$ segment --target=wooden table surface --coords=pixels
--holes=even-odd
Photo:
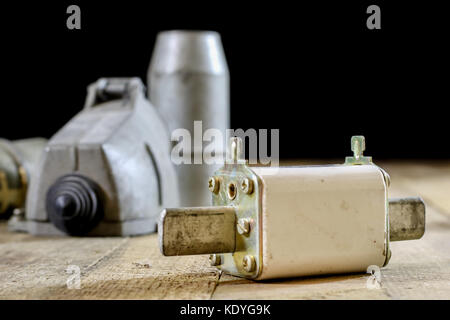
[[[425,161],[407,162],[393,161],[377,163],[391,174],[390,197],[420,195],[427,204],[426,231],[424,237],[419,240],[391,243],[392,258],[389,264],[381,270],[381,289],[367,289],[368,274],[356,274],[314,277],[255,282],[222,274],[209,265],[207,256],[164,257],[159,254],[157,235],[121,238],[95,238],[37,237],[22,233],[9,233],[4,222],[0,223],[0,299],[450,299],[450,161]],[[67,284],[70,275],[67,271],[68,266],[77,266],[81,273],[81,289],[68,289]]]

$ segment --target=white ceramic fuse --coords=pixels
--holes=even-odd
[[[424,233],[425,206],[421,198],[388,199],[389,176],[384,170],[372,163],[371,158],[363,156],[365,138],[358,136],[352,138],[353,157],[347,157],[345,164],[322,166],[275,167],[249,167],[242,158],[242,140],[232,137],[229,157],[225,165],[208,180],[214,206],[207,207],[166,209],[162,213],[158,230],[161,250],[164,255],[211,254],[211,263],[227,273],[257,280],[323,274],[365,272],[369,266],[375,265],[381,267],[388,263],[390,257],[389,240],[419,239]]]
[[[322,274],[365,271],[369,265],[382,266],[386,260],[387,208],[386,187],[383,175],[377,166],[371,165],[352,166],[339,165],[333,166],[290,167],[277,169],[277,174],[272,174],[273,168],[255,168],[254,172],[262,181],[262,265],[258,279]]]

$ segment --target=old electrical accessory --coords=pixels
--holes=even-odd
[[[143,234],[155,231],[159,215],[163,208],[172,205],[178,205],[177,178],[170,159],[170,142],[167,130],[155,109],[145,97],[143,83],[137,78],[104,78],[89,86],[84,109],[72,119],[49,140],[39,166],[29,188],[26,204],[25,217],[10,222],[10,227],[14,230],[21,230],[40,235],[58,234],[96,236],[121,236]]]
[[[210,254],[211,264],[229,274],[257,280],[286,277],[355,272],[365,272],[369,266],[375,265],[381,267],[388,263],[391,255],[390,241],[420,239],[425,229],[425,206],[421,198],[388,199],[390,177],[385,171],[373,163],[371,157],[364,156],[365,141],[363,136],[355,136],[350,140],[354,155],[346,158],[345,164],[289,167],[249,167],[242,157],[242,140],[238,138],[231,139],[226,162],[207,182],[212,196],[212,207],[168,208],[162,212],[159,225],[160,251],[167,256],[202,254]]]

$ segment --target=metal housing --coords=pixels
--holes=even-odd
[[[101,191],[101,200],[104,211],[104,217],[88,235],[105,236],[118,236],[143,234],[155,231],[159,214],[164,207],[178,205],[178,192],[176,175],[170,160],[170,145],[166,128],[155,109],[144,96],[144,87],[138,78],[112,78],[99,80],[88,88],[88,94],[84,110],[78,114],[50,139],[35,176],[28,191],[25,219],[10,222],[11,229],[28,231],[34,234],[62,234],[49,220],[46,210],[46,198],[49,188],[63,175],[74,173],[84,176],[95,182]]]

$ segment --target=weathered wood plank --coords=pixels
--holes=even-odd
[[[128,239],[112,238],[83,239],[77,238],[60,238],[46,239],[36,238],[32,240],[28,238],[22,242],[8,242],[0,244],[0,299],[43,299],[49,297],[53,287],[57,286],[61,287],[66,285],[66,281],[70,275],[66,271],[67,267],[71,265],[79,266],[81,272],[84,272],[106,257],[113,251],[128,241]],[[12,238],[16,237],[12,234]]]
[[[255,282],[225,275],[222,276],[218,285],[213,295],[213,299],[307,299],[390,299],[384,290],[367,289],[366,284],[369,277],[363,274],[355,274],[353,275],[344,275],[330,276],[312,277],[293,279],[279,280],[260,282]]]
[[[17,232],[13,233],[8,231],[7,225],[7,221],[5,220],[0,220],[0,244],[5,243],[12,242],[33,241],[37,239],[31,235],[27,233],[23,233]]]
[[[394,299],[450,299],[450,209],[450,180],[450,164],[437,162],[420,164],[412,163],[392,163],[385,166],[391,174],[392,185],[390,189],[390,194],[395,197],[411,195],[419,195],[427,202],[426,215],[426,231],[421,240],[393,242],[391,246],[393,254],[390,263],[382,272],[382,283],[388,295]],[[443,196],[446,192],[447,197]]]
[[[409,192],[409,194],[420,194],[427,203],[435,208],[439,212],[450,216],[450,161],[429,161],[417,163],[418,162],[400,162],[398,161],[382,163],[381,165],[390,173],[392,182],[395,183],[404,190]]]
[[[209,299],[218,280],[219,274],[216,269],[209,266],[207,256],[164,257],[160,254],[156,235],[130,238],[128,242],[113,254],[90,270],[81,278],[81,290],[67,290],[63,285],[55,289],[51,298],[66,299]]]
[[[29,242],[10,242],[0,245],[0,298],[7,299],[209,299],[213,291],[219,275],[215,268],[210,267],[206,256],[162,257],[159,252],[156,235],[131,238],[59,238],[48,240],[37,239]],[[65,270],[71,265],[79,266],[81,273],[81,289],[69,289],[66,284],[70,276]]]
[[[209,266],[207,256],[165,257],[160,255],[156,235],[128,238],[65,238],[61,237],[43,238],[21,233],[9,233],[5,223],[0,223],[0,299],[210,299],[394,299],[450,299],[450,162],[427,162],[423,163],[407,162],[387,162],[381,164],[390,174],[393,182],[389,192],[392,197],[421,195],[427,203],[426,234],[421,240],[392,243],[392,260],[381,272],[381,289],[367,289],[366,284],[369,274],[361,274],[315,277],[256,282],[224,275],[220,277],[215,268]],[[81,289],[68,289],[66,283],[70,275],[65,271],[69,265],[78,265],[81,271]]]

